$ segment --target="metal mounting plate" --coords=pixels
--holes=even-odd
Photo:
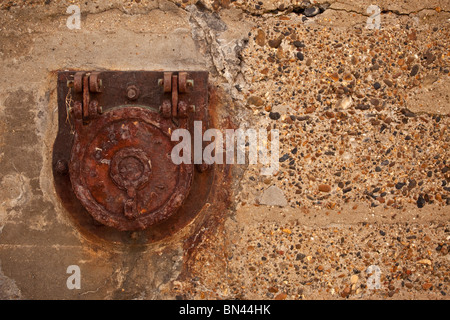
[[[56,190],[66,208],[78,224],[86,231],[107,240],[118,241],[123,237],[118,230],[123,231],[145,230],[145,241],[155,240],[174,232],[190,221],[204,202],[197,197],[203,195],[206,200],[213,171],[194,175],[193,165],[174,165],[170,159],[170,152],[175,143],[170,140],[170,133],[179,127],[191,130],[194,119],[208,123],[208,73],[203,71],[180,73],[184,79],[188,79],[196,85],[181,86],[185,92],[177,92],[179,100],[196,110],[184,118],[164,118],[159,110],[164,100],[171,100],[174,96],[164,88],[160,80],[164,78],[164,72],[138,71],[109,71],[90,73],[95,75],[95,84],[90,83],[89,101],[95,101],[94,113],[89,110],[89,117],[77,118],[72,110],[76,102],[86,101],[86,91],[75,90],[73,82],[77,73],[73,71],[58,72],[58,117],[59,127],[53,150],[53,167]],[[191,198],[196,198],[198,203],[193,204]],[[194,196],[188,191],[195,188]]]

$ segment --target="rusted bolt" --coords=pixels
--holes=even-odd
[[[139,238],[139,233],[137,232],[131,232],[130,235],[130,239],[134,240],[138,240]]]
[[[58,160],[55,165],[54,167],[56,172],[59,174],[66,174],[68,171],[68,166],[67,161],[63,160]]]
[[[77,93],[81,93],[83,90],[83,78],[85,74],[84,72],[77,72],[74,76],[74,82],[73,80],[74,86],[74,91]]]
[[[70,88],[74,87],[74,80],[67,80],[67,87]]]
[[[133,100],[134,100],[138,99],[140,92],[138,88],[136,86],[132,85],[127,88],[127,95],[128,99]]]
[[[170,118],[172,114],[172,106],[170,100],[164,100],[162,104],[159,109],[160,112],[164,118]]]
[[[178,117],[181,118],[187,118],[188,116],[188,108],[189,108],[186,102],[184,101],[180,101],[178,104]]]
[[[74,118],[77,119],[82,119],[82,103],[79,101],[75,101],[72,109],[71,110],[72,113]]]
[[[96,115],[97,114],[101,114],[102,112],[101,113],[102,108],[99,105],[98,101],[96,100],[91,100],[89,104],[89,115],[92,116]]]
[[[173,80],[172,79],[172,72],[165,72],[164,74],[163,83],[162,83],[164,90],[165,93],[168,93],[172,91]]]
[[[179,72],[178,77],[178,84],[179,92],[184,93],[188,90],[186,88],[187,84],[187,73],[185,72]]]
[[[190,87],[193,87],[194,85],[194,80],[190,79],[188,80],[186,80],[186,85]]]
[[[203,162],[202,164],[196,164],[195,166],[198,172],[202,173],[208,170],[212,166]]]
[[[102,79],[99,78],[100,74],[99,72],[94,72],[90,74],[89,79],[89,88],[91,92],[97,93],[101,92],[102,84]]]

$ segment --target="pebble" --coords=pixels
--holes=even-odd
[[[416,114],[412,112],[405,108],[401,110],[401,111],[404,116],[412,118],[412,117],[416,117]]]
[[[393,82],[392,81],[388,79],[384,79],[383,81],[388,87],[392,87],[393,86]]]
[[[252,96],[248,98],[247,103],[250,105],[258,106],[262,106],[264,104],[264,100],[261,98],[256,96]]]
[[[309,7],[304,10],[304,15],[307,17],[311,17],[315,16],[320,13],[320,9],[317,7],[311,6],[313,7]]]
[[[275,298],[275,300],[285,300],[287,298],[287,294],[285,293],[282,293],[278,294]]]
[[[270,119],[275,120],[281,119],[279,118],[281,117],[280,113],[276,112],[270,112],[269,115]]]
[[[305,254],[299,253],[296,255],[296,261],[298,261],[303,260],[306,256]]]
[[[266,189],[261,197],[260,202],[260,204],[271,206],[278,206],[283,207],[287,205],[287,201],[285,197],[284,193],[281,189],[276,186],[272,186],[267,189]]]
[[[273,48],[277,48],[281,45],[283,37],[282,39],[282,37],[278,37],[280,38],[270,40],[268,41],[268,45]]]
[[[412,31],[412,32],[408,34],[408,39],[413,41],[417,40],[417,35],[415,31]]]
[[[410,75],[412,77],[416,75],[417,75],[417,74],[419,70],[419,64],[418,66],[417,64],[413,66],[411,70]]]
[[[374,98],[372,98],[371,100],[370,98],[370,103],[375,106],[378,106],[379,104],[379,100]]]
[[[302,41],[297,40],[293,42],[294,46],[298,48],[302,48],[306,46],[305,45]]]
[[[337,107],[345,110],[349,108],[352,104],[353,100],[351,96],[346,96],[338,102]]]
[[[402,189],[403,187],[406,183],[399,182],[395,184],[395,188],[398,190]]]
[[[427,259],[422,259],[416,262],[419,264],[423,264],[431,266],[432,263],[431,260]]]
[[[427,64],[431,64],[436,58],[430,51],[427,51],[424,55],[423,57],[426,61]]]
[[[346,187],[348,188],[344,188],[343,191],[344,194],[350,192],[352,189],[352,187]]]
[[[305,113],[309,113],[307,114],[311,113],[314,113],[316,109],[315,107],[309,107],[305,109]]]
[[[433,287],[433,284],[432,284],[428,282],[427,282],[423,284],[422,285],[423,290],[428,290]]]
[[[268,290],[269,292],[273,293],[277,293],[278,292],[278,288],[271,286],[273,287],[269,287]]]
[[[266,39],[265,34],[263,30],[258,30],[258,32],[255,38],[255,42],[260,46],[263,47],[265,44]]]
[[[350,295],[351,291],[350,287],[346,287],[341,293],[341,297],[343,298],[347,298]]]
[[[279,158],[279,162],[283,162],[287,160],[288,158],[289,160],[289,154],[284,154],[283,156]]]
[[[367,104],[358,104],[355,108],[355,109],[362,110],[362,111],[370,109],[370,106]]]
[[[325,192],[329,192],[331,191],[331,187],[330,185],[322,184],[320,185],[319,185],[318,189],[320,190],[318,191]]]
[[[418,208],[423,208],[425,204],[425,200],[421,194],[418,198],[416,203]]]

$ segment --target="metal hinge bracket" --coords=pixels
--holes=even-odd
[[[163,87],[164,93],[171,93],[171,99],[164,99],[160,107],[160,111],[163,117],[168,118],[187,118],[189,112],[195,112],[195,106],[193,105],[189,106],[185,101],[180,99],[180,94],[187,93],[188,91],[188,87],[194,87],[194,80],[190,79],[187,79],[187,72],[179,72],[178,74],[174,74],[171,72],[165,72],[163,79],[159,79],[158,84]]]

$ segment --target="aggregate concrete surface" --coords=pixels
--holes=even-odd
[[[450,2],[442,0],[408,1],[301,1],[207,0],[73,1],[2,1],[0,2],[0,271],[0,299],[420,299],[450,299],[450,138],[449,134],[450,90]],[[227,209],[197,221],[175,236],[144,247],[119,248],[85,238],[68,217],[54,189],[51,162],[52,147],[57,130],[56,70],[209,70],[211,87],[219,93],[221,120],[230,119],[238,127],[280,131],[279,168],[272,176],[260,175],[261,165],[233,165]],[[81,267],[81,289],[70,290],[66,285],[68,265]],[[81,29],[67,28],[68,6],[77,5],[81,10]],[[380,10],[380,29],[366,27],[376,20],[368,6],[375,4]]]

